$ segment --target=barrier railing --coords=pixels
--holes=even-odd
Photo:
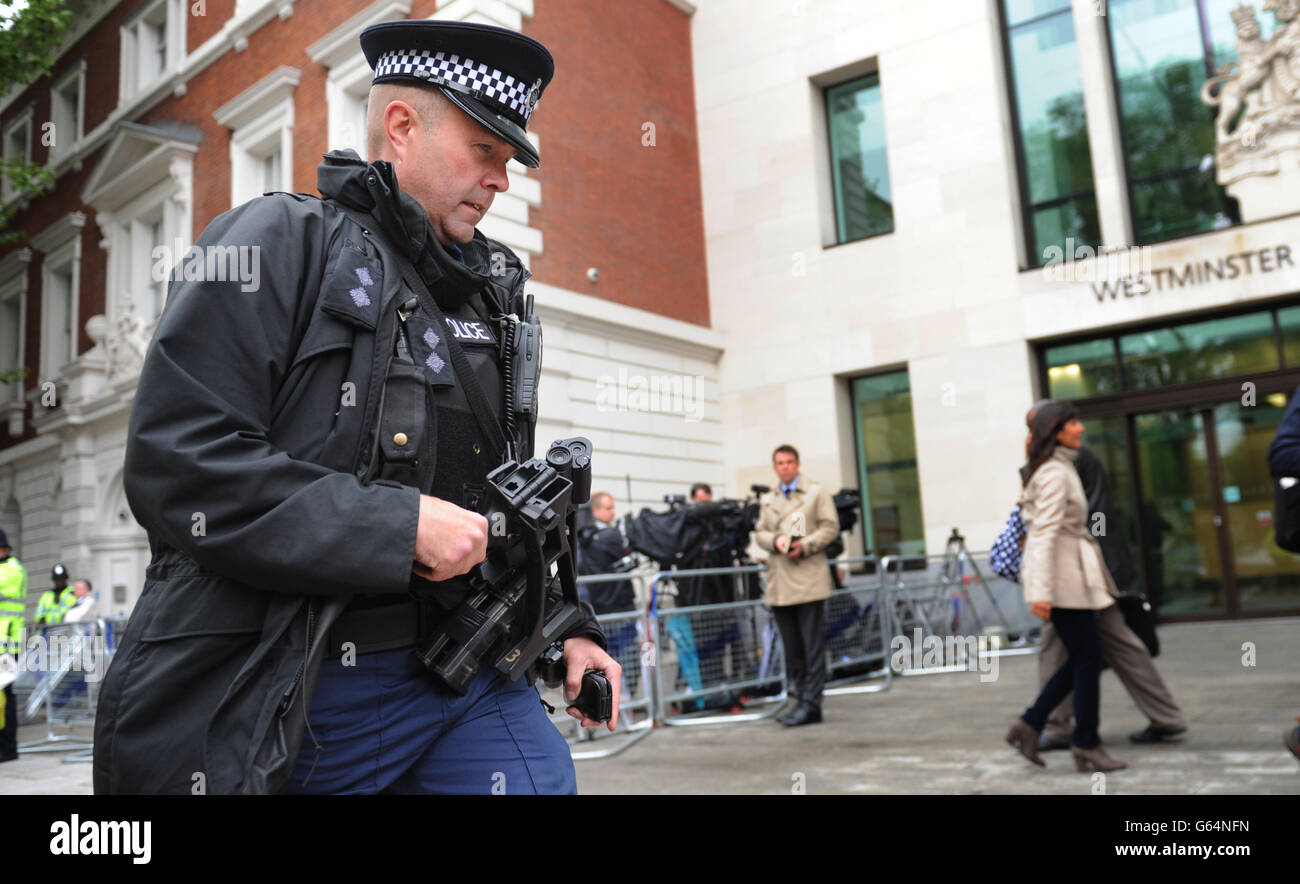
[[[974,646],[980,656],[998,656],[1033,653],[1038,629],[1017,585],[993,574],[985,554],[971,554],[962,549],[958,554],[912,558],[906,571],[902,557],[886,556],[880,562],[881,585],[896,636],[913,646],[920,637],[940,638],[945,661],[938,665],[896,667],[891,657],[891,667],[904,676],[966,671],[970,668],[969,649]]]
[[[63,762],[91,761],[93,756],[93,740],[86,736],[68,733],[56,733],[56,728],[93,728],[98,697],[98,686],[112,658],[114,633],[114,621],[100,620],[39,627],[23,654],[22,669],[34,676],[34,684],[22,710],[26,719],[32,719],[43,705],[46,728],[45,738],[18,744],[19,753],[70,752],[62,758]]]
[[[783,662],[780,652],[779,635],[771,615],[760,600],[748,600],[661,610],[667,590],[675,581],[727,576],[732,579],[731,597],[745,597],[747,575],[764,573],[765,565],[661,571],[652,582],[649,614],[654,626],[652,633],[652,658],[656,699],[656,721],[666,725],[693,725],[755,720],[774,716],[786,699]],[[749,700],[748,707],[770,707],[762,711],[738,712],[743,697]],[[727,709],[729,714],[717,715],[718,709]]]
[[[619,614],[606,614],[596,617],[605,634],[609,653],[623,667],[618,728],[613,734],[602,728],[584,729],[566,710],[568,702],[563,695],[563,688],[543,690],[542,698],[556,710],[549,717],[570,744],[572,757],[577,760],[611,757],[625,751],[649,735],[654,725],[654,704],[649,663],[644,649],[648,646],[645,615],[639,611]],[[625,580],[626,574],[613,575],[596,575],[580,578],[580,582],[599,582],[601,577],[615,577]],[[590,748],[576,750],[579,745]]]
[[[556,710],[550,717],[569,743],[574,760],[614,757],[647,737],[657,727],[751,721],[773,717],[787,699],[782,646],[771,612],[761,600],[748,598],[754,577],[763,582],[768,568],[762,564],[732,567],[580,576],[578,585],[633,580],[638,605],[637,611],[599,615],[612,654],[623,667],[619,728],[612,734],[602,729],[582,729],[567,712],[562,689],[541,694]],[[993,574],[984,553],[964,553],[960,556],[843,557],[830,564],[850,571],[826,603],[827,696],[888,691],[894,676],[966,670],[969,662],[962,657],[940,666],[894,668],[891,653],[894,638],[918,627],[931,636],[970,634],[986,637],[989,654],[1032,654],[1039,625],[1022,599],[1019,586]],[[54,732],[55,726],[93,726],[98,681],[106,670],[123,620],[46,627],[46,634],[61,635],[68,651],[40,670],[24,709],[29,716],[46,707],[46,738],[19,746],[21,752],[76,751],[63,761],[91,760],[89,739]],[[703,577],[731,579],[733,602],[674,608],[672,591],[680,581]],[[94,660],[92,674],[72,658]]]
[[[851,569],[842,589],[835,589],[827,602],[826,621],[826,644],[828,655],[828,674],[825,693],[832,696],[879,692],[891,688],[893,673],[888,661],[893,628],[881,583],[883,573],[875,556],[840,557],[835,564]],[[876,574],[854,574],[852,570],[857,565],[870,565]]]

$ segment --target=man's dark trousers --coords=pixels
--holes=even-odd
[[[3,726],[0,730],[0,758],[7,758],[17,754],[17,742],[18,720],[19,713],[18,706],[11,684],[3,689],[4,698]]]
[[[825,655],[825,601],[818,601],[801,604],[771,607],[781,636],[786,663],[787,693],[800,702],[820,710],[826,674]]]

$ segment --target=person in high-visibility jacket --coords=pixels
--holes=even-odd
[[[27,580],[26,571],[16,557],[12,556],[7,535],[0,529],[0,652],[11,654],[16,661],[23,649]],[[18,710],[11,683],[5,686],[0,697],[0,762],[17,759]]]
[[[76,601],[71,588],[68,585],[68,573],[66,568],[61,562],[53,566],[51,573],[53,588],[42,593],[38,601],[35,622],[44,625],[53,625],[61,622],[65,613]]]

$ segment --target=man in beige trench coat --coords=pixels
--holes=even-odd
[[[838,515],[831,496],[821,484],[809,481],[799,474],[799,454],[793,446],[783,444],[773,452],[773,465],[781,484],[763,496],[754,534],[755,542],[770,553],[765,597],[780,630],[786,663],[787,690],[796,703],[777,720],[790,727],[821,722],[821,701],[826,672],[825,657],[825,601],[831,594],[832,582],[824,549],[839,535]]]

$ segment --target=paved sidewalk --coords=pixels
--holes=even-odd
[[[1001,741],[1009,722],[1031,702],[1036,680],[1035,656],[1001,657],[997,681],[981,683],[977,672],[897,678],[887,693],[827,698],[824,724],[789,730],[770,720],[695,727],[664,727],[615,758],[578,762],[578,783],[583,794],[788,794],[801,782],[807,794],[969,793],[1087,794],[1094,790],[1093,776],[1076,773],[1068,753],[1048,753],[1046,770],[1036,769]],[[1129,745],[1126,734],[1146,726],[1112,672],[1102,674],[1102,736],[1112,754],[1130,763],[1130,769],[1106,775],[1103,785],[1107,794],[1300,794],[1300,766],[1281,744],[1283,731],[1300,713],[1300,619],[1172,625],[1159,630],[1164,650],[1157,664],[1192,724],[1185,741],[1146,748]],[[42,753],[0,765],[0,793],[90,794],[90,764],[60,762],[63,753]],[[22,727],[20,742],[43,738],[44,725]],[[1257,666],[1242,666],[1244,642],[1254,643]],[[607,744],[605,738],[579,747]]]
[[[807,794],[1091,794],[1093,775],[1077,773],[1068,752],[1045,753],[1046,769],[1035,768],[1002,741],[1009,724],[1032,701],[1036,688],[1036,656],[1000,657],[997,681],[982,684],[976,672],[894,678],[892,689],[882,693],[826,698],[824,723],[790,730],[770,720],[706,726],[662,728],[618,757],[578,763],[579,788],[583,794],[789,794],[801,779]],[[1282,744],[1282,734],[1300,712],[1300,619],[1168,625],[1159,629],[1163,652],[1156,663],[1191,723],[1186,739],[1176,744],[1138,747],[1129,743],[1127,735],[1147,725],[1109,669],[1102,676],[1102,737],[1112,755],[1129,762],[1129,769],[1105,775],[1106,794],[1300,794],[1300,765]],[[1257,666],[1242,666],[1244,642],[1254,642]]]

